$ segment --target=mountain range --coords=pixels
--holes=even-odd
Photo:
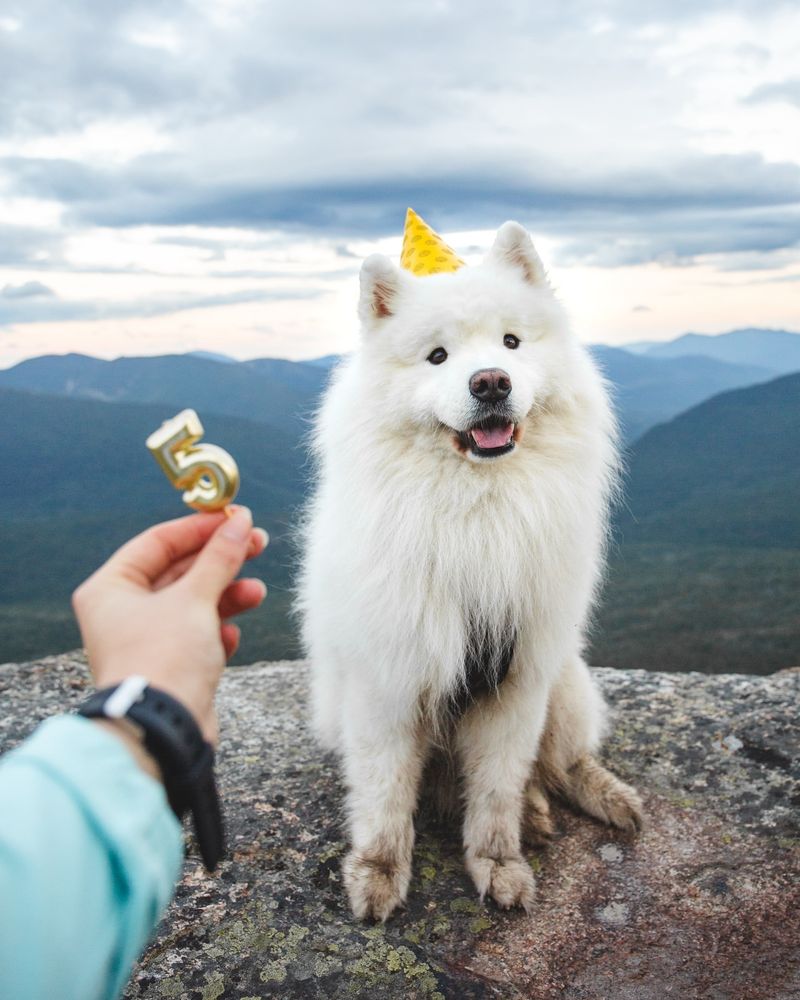
[[[631,353],[621,348],[595,345],[590,350],[609,383],[625,441],[635,441],[649,428],[670,418],[719,392],[767,380],[778,373],[764,366],[735,364],[700,355],[687,357],[652,358]]]
[[[0,421],[14,432],[0,436],[4,488],[0,493],[0,660],[68,648],[78,639],[67,601],[73,587],[128,536],[156,520],[182,514],[183,507],[142,445],[147,434],[183,406],[200,410],[208,439],[232,451],[242,469],[242,499],[271,534],[271,544],[258,570],[271,589],[264,609],[248,620],[241,660],[290,656],[298,652],[289,615],[289,592],[295,558],[290,536],[310,478],[304,444],[309,419],[336,357],[306,363],[264,358],[247,362],[183,355],[103,361],[79,355],[37,357],[0,373]],[[625,502],[617,511],[611,570],[592,650],[598,663],[673,669],[765,670],[800,662],[800,623],[796,610],[800,579],[800,471],[800,373],[772,378],[774,368],[695,355],[657,358],[608,347],[592,349],[611,380],[629,432]],[[730,390],[727,383],[748,378],[752,384]],[[773,367],[789,363],[770,356]]]
[[[153,523],[186,514],[178,492],[172,490],[144,446],[145,437],[178,409],[175,405],[114,403],[93,399],[69,398],[0,387],[0,425],[14,431],[0,436],[0,462],[5,471],[0,500],[0,662],[76,647],[80,639],[68,604],[72,589],[129,537]],[[256,522],[270,532],[269,554],[255,571],[266,581],[271,594],[242,647],[242,660],[263,658],[265,648],[278,657],[298,654],[289,617],[291,574],[295,556],[290,539],[309,473],[302,441],[307,426],[299,417],[277,432],[272,425],[202,411],[206,440],[223,445],[236,457],[243,481],[239,499],[252,508]]]
[[[110,402],[167,403],[176,408],[190,407],[265,423],[282,433],[309,415],[338,357],[334,355],[302,362],[268,358],[237,362],[223,355],[195,354],[121,358],[109,361],[78,354],[48,355],[30,359],[0,372],[0,386]],[[700,351],[697,355],[658,356],[642,349],[638,352],[596,344],[590,349],[612,387],[625,440],[634,441],[646,430],[721,391],[766,380],[794,368],[786,366],[797,355],[800,371],[800,336],[783,331],[750,331],[727,334],[736,344],[746,332],[751,354],[741,363],[713,356],[718,338],[687,335],[691,349]],[[763,334],[764,360],[759,363],[758,334]],[[780,358],[776,338],[787,345]],[[702,341],[702,352],[696,346],[696,338]],[[663,343],[652,348],[667,349]]]
[[[625,505],[619,509],[618,523],[625,541],[665,541],[747,547],[800,548],[800,373],[793,373],[768,382],[716,395],[668,422],[651,429],[629,451]]]
[[[328,370],[323,366],[280,359],[259,359],[245,362],[225,363],[191,355],[170,355],[151,357],[125,357],[110,361],[79,354],[38,356],[0,372],[0,386],[62,396],[112,403],[166,404],[173,412],[186,407],[196,408],[201,414],[209,413],[238,417],[269,425],[277,433],[295,432],[299,421],[304,420],[313,408],[328,377]]]
[[[800,337],[795,333],[783,330],[756,328],[743,328],[717,335],[688,333],[666,342],[643,341],[624,345],[626,350],[652,358],[673,358],[700,355],[733,364],[763,366],[778,375],[800,370]]]

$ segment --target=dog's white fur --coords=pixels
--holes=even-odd
[[[413,822],[424,766],[434,751],[444,750],[456,760],[463,781],[465,857],[476,886],[502,905],[532,905],[533,875],[520,850],[525,804],[539,833],[550,829],[542,783],[601,818],[633,829],[639,822],[636,794],[589,758],[601,740],[605,709],[581,658],[587,621],[602,573],[608,504],[616,479],[615,424],[601,377],[570,328],[528,234],[517,223],[505,223],[483,265],[419,279],[399,270],[386,257],[367,258],[361,272],[362,343],[336,371],[319,414],[314,442],[320,473],[305,529],[305,550],[299,598],[304,640],[312,662],[314,726],[323,744],[342,755],[352,849],[344,867],[346,883],[355,914],[384,919],[404,900],[410,879]],[[454,432],[467,431],[476,418],[468,380],[477,369],[500,367],[510,375],[516,446],[502,457],[482,458],[460,445]],[[464,681],[465,657],[475,621],[496,645],[517,635],[507,680],[453,720],[447,710]],[[438,346],[447,350],[447,361],[435,366],[426,359]],[[507,332],[520,338],[517,350],[504,345]]]

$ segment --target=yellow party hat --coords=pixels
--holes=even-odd
[[[453,272],[466,265],[464,261],[447,245],[413,209],[408,208],[406,218],[400,262],[402,267],[418,276],[447,272]]]

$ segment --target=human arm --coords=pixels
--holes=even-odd
[[[182,858],[182,832],[166,801],[157,766],[125,724],[69,717],[50,719],[28,741],[0,761],[0,996],[18,1000],[117,997],[132,965],[170,899]],[[231,581],[246,557],[264,550],[264,533],[252,532],[249,512],[238,513],[227,522],[222,516],[197,515],[157,527],[129,543],[76,592],[75,604],[96,685],[104,688],[135,672],[182,702],[193,713],[207,740],[217,740],[213,696],[226,660],[238,642],[238,629],[225,619],[260,602],[265,590],[258,580]]]
[[[170,898],[183,856],[181,827],[166,803],[163,787],[138,767],[122,742],[93,723],[73,716],[59,716],[45,722],[28,741],[11,753],[0,764],[0,996],[22,1000],[88,1000],[117,996],[126,980],[132,964]]]

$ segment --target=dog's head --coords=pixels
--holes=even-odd
[[[387,257],[371,255],[362,266],[359,310],[364,330],[363,352],[378,361],[367,369],[379,383],[382,419],[392,421],[398,431],[427,426],[440,431],[437,437],[470,461],[483,462],[511,454],[521,439],[527,418],[537,406],[542,406],[563,373],[570,338],[563,312],[548,282],[542,263],[525,228],[509,221],[502,226],[483,265],[419,278],[395,267]]]

